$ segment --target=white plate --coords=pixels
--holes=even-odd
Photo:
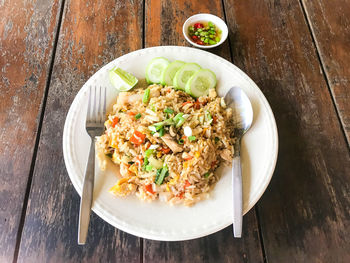
[[[220,57],[205,51],[187,47],[169,46],[162,46],[143,49],[121,56],[103,67],[86,82],[75,98],[67,115],[63,137],[63,149],[65,163],[71,180],[77,192],[81,195],[83,180],[83,173],[87,160],[90,140],[85,130],[85,119],[87,107],[87,92],[88,86],[108,86],[108,105],[112,105],[116,98],[118,92],[109,84],[108,70],[117,65],[140,79],[144,78],[146,65],[152,58],[162,56],[171,60],[182,60],[188,62],[195,62],[203,67],[211,69],[217,75],[217,92],[222,97],[230,87],[234,85],[242,88],[250,99],[253,107],[254,115],[253,125],[242,141],[243,198],[243,209],[244,213],[248,212],[255,204],[264,192],[271,179],[276,163],[278,148],[278,138],[275,120],[270,107],[263,94],[254,82],[244,73],[234,65]],[[222,177],[210,194],[210,199],[202,201],[192,207],[176,206],[171,206],[158,201],[151,203],[139,201],[136,197],[117,198],[108,193],[108,189],[118,181],[114,173],[119,171],[113,165],[109,165],[107,171],[103,173],[96,167],[95,188],[93,206],[93,211],[103,219],[117,228],[134,235],[150,239],[168,241],[186,240],[201,237],[219,231],[232,223],[232,196],[230,168],[220,168],[218,172],[222,173]]]

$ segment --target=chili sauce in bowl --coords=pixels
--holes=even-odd
[[[215,47],[223,43],[226,39],[228,34],[228,30],[226,25],[224,21],[220,18],[216,16],[209,14],[197,14],[187,19],[183,26],[183,33],[186,40],[191,44],[196,47],[202,48],[206,49]]]

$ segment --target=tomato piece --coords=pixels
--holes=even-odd
[[[204,42],[200,40],[196,42],[198,43],[196,44],[203,45],[204,45]]]
[[[144,142],[146,135],[145,135],[140,132],[136,130],[135,129],[134,133],[130,139],[130,143],[131,142],[137,146],[141,145]]]
[[[144,161],[142,155],[138,155],[136,158],[138,163],[139,163],[139,164],[141,167]]]
[[[114,119],[112,121],[112,127],[114,128],[117,124],[119,122],[119,118],[118,117],[114,117]]]
[[[145,186],[146,191],[150,192],[151,194],[155,194],[154,190],[153,192],[152,184],[149,184]]]
[[[184,188],[188,188],[187,187],[191,186],[190,182],[187,180],[185,182]]]
[[[131,111],[130,110],[127,114],[130,116],[135,116],[137,114],[135,113]]]
[[[145,139],[146,135],[136,130],[134,131],[134,135],[135,135],[141,139],[143,142]]]
[[[198,41],[198,36],[194,35],[193,34],[192,39],[196,41],[197,39]]]
[[[168,154],[170,152],[170,148],[162,148],[160,149],[164,154]]]

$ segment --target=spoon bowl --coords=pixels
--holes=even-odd
[[[224,98],[225,102],[227,106],[233,109],[233,117],[235,128],[235,132],[236,142],[234,148],[234,157],[232,161],[232,178],[233,200],[233,229],[234,237],[241,237],[242,231],[243,212],[242,211],[243,202],[242,195],[242,180],[241,169],[240,150],[241,140],[244,134],[248,131],[252,124],[253,120],[253,110],[249,99],[242,89],[236,87],[232,87],[227,93]]]

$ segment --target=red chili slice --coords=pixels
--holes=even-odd
[[[195,29],[202,28],[205,26],[201,23],[195,23],[194,26]]]

